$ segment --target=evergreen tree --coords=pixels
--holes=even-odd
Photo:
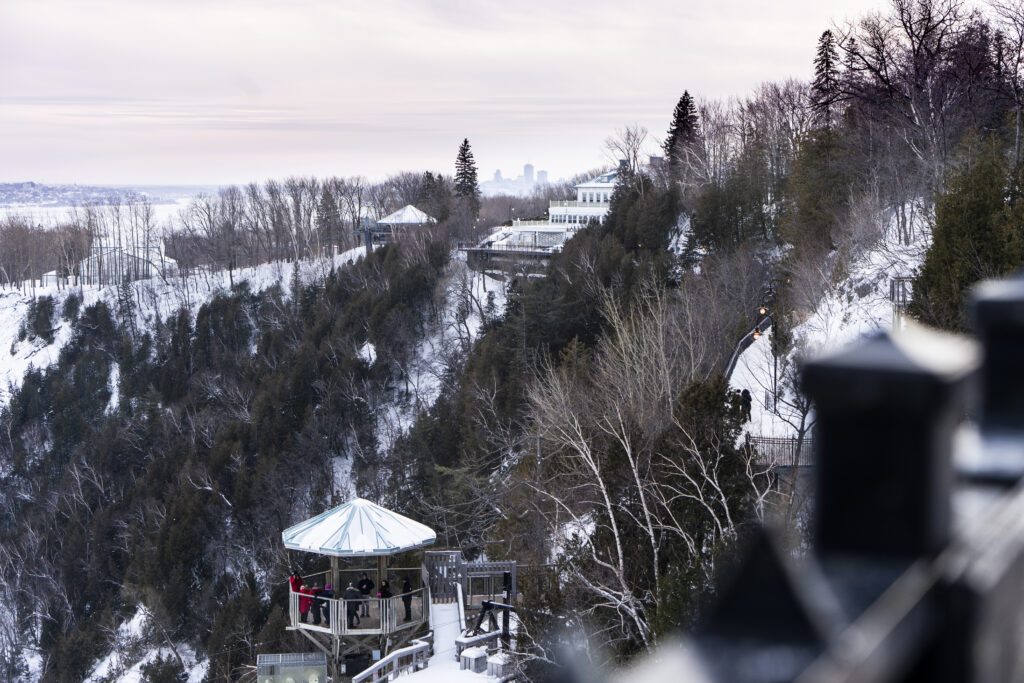
[[[695,103],[688,91],[684,91],[674,110],[672,121],[663,147],[670,172],[674,178],[678,178],[685,158],[687,148],[696,143],[699,133],[699,119]]]
[[[422,178],[416,204],[420,208],[440,222],[446,221],[450,216],[452,200],[452,193],[449,185],[441,174],[436,175],[427,170]]]
[[[1012,180],[1008,162],[1001,146],[994,139],[981,143],[981,148],[949,181],[948,190],[938,197],[933,241],[921,270],[914,282],[910,313],[928,324],[946,329],[962,331],[966,329],[964,310],[964,294],[969,287],[981,279],[1005,275],[1019,267],[1024,259],[1022,240],[1024,233],[1024,204],[1012,189],[1020,186]]]
[[[830,30],[826,30],[819,36],[817,51],[814,63],[815,75],[811,88],[812,107],[815,113],[818,125],[823,128],[830,128],[832,124],[834,115],[834,107],[839,99],[839,57],[834,35]]]
[[[843,159],[843,138],[833,129],[823,129],[808,138],[801,144],[786,184],[786,202],[784,214],[780,223],[780,236],[802,253],[819,255],[835,249],[834,233],[847,209],[849,187],[852,180],[847,166],[837,160]]]
[[[477,169],[468,139],[464,139],[459,148],[456,161],[455,186],[455,196],[466,206],[470,208],[473,218],[478,215],[480,207],[480,189],[478,183]]]
[[[335,244],[341,245],[341,216],[333,194],[329,186],[325,183],[322,190],[316,213],[315,224],[320,239],[325,247]]]

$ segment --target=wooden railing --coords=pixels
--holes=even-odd
[[[289,619],[292,627],[337,635],[364,635],[389,634],[418,626],[428,619],[429,607],[426,597],[426,589],[421,588],[408,593],[388,598],[370,598],[355,600],[327,598],[289,591]],[[365,611],[369,614],[353,620],[353,625],[349,626],[349,610],[358,615]],[[405,598],[409,598],[411,619],[405,620]],[[304,618],[301,609],[302,604],[309,604]]]
[[[375,681],[390,680],[394,677],[403,673],[411,673],[428,666],[430,655],[431,645],[428,639],[412,641],[411,645],[394,651],[352,678],[352,683],[361,683],[365,681]]]
[[[605,210],[610,208],[610,202],[606,201],[588,201],[566,200],[551,200],[548,207],[555,208],[584,208],[601,209]]]

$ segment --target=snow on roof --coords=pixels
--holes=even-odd
[[[436,533],[427,526],[361,498],[357,498],[291,527],[282,532],[283,543],[287,549],[340,557],[361,556],[385,556],[431,545],[436,541]]]
[[[577,188],[605,188],[609,186],[614,186],[618,173],[617,171],[612,171],[600,175],[587,181],[580,183],[575,186]]]
[[[412,205],[406,205],[406,206],[379,220],[378,223],[388,225],[401,225],[420,224],[437,223],[435,219]]]

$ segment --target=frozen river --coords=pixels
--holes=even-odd
[[[10,216],[30,217],[34,223],[50,226],[68,218],[76,208],[68,206],[48,206],[18,205],[16,206],[0,206],[0,219]],[[152,204],[155,221],[160,226],[165,228],[168,223],[177,224],[179,212],[188,205],[188,199],[180,199],[173,203]]]

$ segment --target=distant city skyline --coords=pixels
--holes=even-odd
[[[500,169],[496,169],[490,179],[485,179],[480,183],[482,192],[485,196],[499,194],[527,194],[538,186],[548,183],[548,172],[544,169],[537,170],[532,163],[527,162],[522,167],[522,172],[518,175],[506,178]]]
[[[817,35],[833,24],[885,6],[880,0],[774,3],[739,0],[698,1],[643,0],[629,4],[607,0],[515,3],[396,0],[364,6],[321,0],[190,2],[186,0],[6,0],[0,4],[0,182],[221,185],[297,175],[362,175],[375,179],[404,170],[451,173],[459,142],[469,138],[483,180],[496,168],[517,168],[524,155],[543,160],[551,178],[566,177],[608,163],[602,142],[618,128],[635,122],[650,129],[653,144],[664,136],[673,106],[684,88],[699,97],[745,96],[763,81],[810,77]]]

